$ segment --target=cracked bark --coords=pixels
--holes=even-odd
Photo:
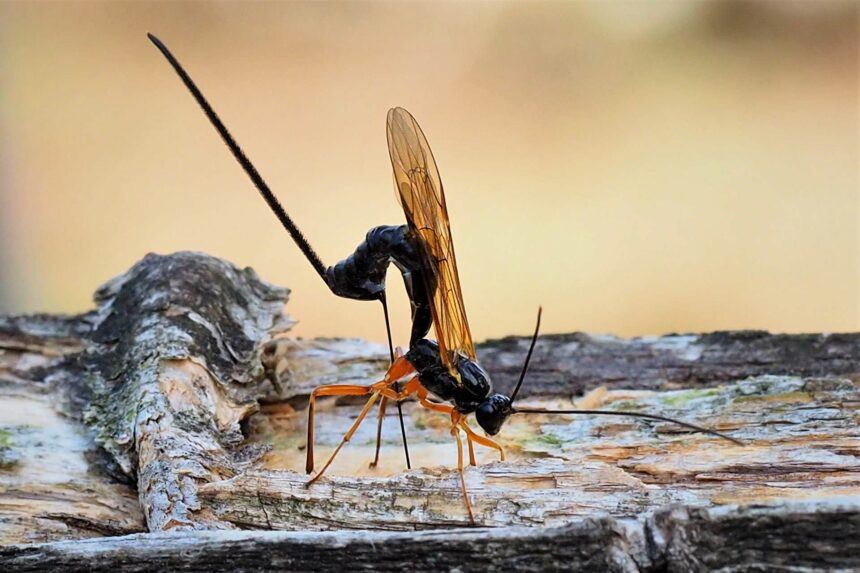
[[[755,331],[630,339],[571,334],[541,337],[523,397],[536,406],[568,406],[575,395],[580,407],[638,409],[711,425],[749,443],[739,447],[667,425],[611,418],[514,417],[501,434],[510,458],[501,464],[485,451],[466,475],[481,530],[449,530],[467,524],[456,474],[450,470],[454,450],[445,420],[407,403],[407,431],[418,470],[404,473],[397,423],[386,420],[381,468],[370,471],[376,420],[369,419],[320,483],[304,488],[304,404],[312,387],[326,383],[369,383],[385,372],[387,349],[355,340],[294,340],[284,336],[290,321],[281,313],[288,291],[262,282],[254,274],[201,254],[150,255],[96,293],[97,310],[78,316],[0,317],[0,544],[54,542],[0,547],[0,569],[29,570],[61,565],[70,570],[144,570],[154,562],[190,570],[328,566],[350,569],[371,564],[380,569],[497,568],[641,570],[752,570],[779,567],[858,567],[860,440],[857,409],[860,335],[772,335]],[[479,346],[479,357],[504,391],[525,354],[526,339],[508,338]],[[319,457],[332,448],[357,412],[355,401],[322,402],[317,420]],[[222,531],[238,529],[282,529],[305,533]],[[172,531],[172,535],[126,535],[141,531]]]

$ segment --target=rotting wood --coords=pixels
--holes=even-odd
[[[464,523],[459,489],[449,466],[453,449],[442,418],[406,404],[408,430],[417,461],[434,466],[404,474],[395,420],[386,421],[383,464],[373,472],[368,471],[376,420],[370,418],[323,481],[308,490],[298,469],[303,459],[304,403],[311,388],[320,383],[375,381],[385,372],[386,348],[354,340],[292,340],[283,335],[290,322],[281,312],[288,291],[262,283],[253,273],[196,253],[148,257],[97,293],[97,310],[77,317],[0,317],[0,404],[20,417],[0,412],[0,453],[0,544],[123,534],[141,530],[195,529],[269,528],[298,529],[369,528],[396,529],[455,527]],[[569,397],[589,389],[581,406],[639,408],[715,426],[752,442],[744,449],[661,425],[605,418],[514,418],[502,432],[511,460],[500,465],[487,453],[466,473],[480,522],[502,528],[482,535],[518,535],[510,524],[531,524],[537,533],[575,530],[600,537],[600,522],[627,530],[632,520],[655,528],[667,502],[683,504],[670,515],[711,516],[733,503],[740,514],[764,502],[782,507],[807,499],[803,514],[775,512],[773,519],[799,519],[775,525],[790,528],[858,493],[857,373],[860,369],[860,335],[773,335],[741,332],[631,339],[562,335],[542,336],[531,376],[521,395],[536,405],[570,405]],[[503,390],[525,354],[525,339],[510,338],[481,345],[479,355]],[[320,404],[319,457],[334,445],[358,409],[344,400]],[[47,429],[38,437],[48,448],[63,449],[63,456],[43,456],[16,433],[40,415],[78,442],[61,442]],[[705,555],[669,546],[653,559],[708,563]],[[29,504],[26,485],[59,492],[48,505]],[[68,467],[78,468],[62,480],[38,482],[42,475],[60,475]],[[464,532],[432,533],[453,544]],[[848,531],[856,531],[856,507],[848,512]],[[49,545],[43,550],[66,552],[71,545]],[[671,527],[662,525],[660,536],[672,541]],[[180,535],[177,539],[207,543],[206,538]],[[175,546],[166,543],[152,550],[170,553]],[[706,534],[719,541],[719,526]],[[308,533],[308,543],[327,543]]]
[[[528,388],[523,388],[524,395],[579,395],[597,386],[612,388],[665,389],[711,386],[759,375],[789,375],[805,377],[836,376],[860,379],[860,335],[853,333],[825,334],[771,334],[765,331],[727,331],[702,334],[683,334],[626,339],[605,335],[600,336],[581,333],[542,336],[533,358]],[[478,350],[483,365],[493,374],[499,388],[504,391],[511,389],[516,381],[528,342],[526,338],[509,337],[480,344]]]
[[[198,485],[231,477],[261,453],[259,448],[241,447],[243,439],[240,422],[257,407],[257,400],[266,392],[259,355],[261,344],[290,325],[282,310],[289,291],[263,282],[249,269],[242,271],[223,261],[194,253],[181,253],[167,257],[149,255],[124,275],[109,282],[96,293],[97,309],[87,354],[87,373],[93,398],[85,420],[98,434],[99,443],[110,453],[125,473],[136,476],[140,499],[150,532],[176,528],[215,528],[229,526],[209,517],[197,500]]]

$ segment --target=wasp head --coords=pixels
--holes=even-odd
[[[490,435],[494,435],[498,433],[509,416],[514,412],[511,399],[505,395],[496,393],[490,396],[478,406],[475,412],[476,419],[478,423],[485,432]]]

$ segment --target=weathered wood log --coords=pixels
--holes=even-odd
[[[218,259],[182,252],[170,257],[147,256],[126,274],[108,283],[95,294],[100,307],[95,314],[87,352],[88,383],[93,395],[86,422],[98,433],[99,441],[127,474],[136,476],[141,503],[151,532],[179,527],[216,528],[225,524],[209,517],[196,498],[198,485],[235,475],[241,466],[259,456],[260,448],[242,446],[240,424],[257,406],[257,400],[266,393],[259,355],[261,344],[290,325],[282,313],[287,291],[262,282],[250,269],[242,271]]]
[[[5,570],[23,573],[60,569],[68,573],[133,573],[155,570],[179,570],[191,572],[229,571],[238,573],[277,570],[292,571],[403,571],[556,571],[659,572],[680,573],[722,571],[727,573],[757,571],[854,571],[860,569],[860,503],[855,499],[838,499],[825,503],[798,502],[746,507],[729,506],[713,509],[670,508],[643,520],[593,517],[560,527],[451,530],[444,532],[254,532],[226,531],[136,535],[71,542],[0,547],[0,563]]]
[[[0,317],[0,544],[188,529],[401,530],[459,527],[467,523],[456,473],[451,469],[455,451],[444,419],[408,403],[404,410],[416,470],[404,473],[397,426],[389,413],[384,428],[384,454],[380,467],[370,471],[376,420],[364,424],[324,479],[311,488],[304,488],[305,402],[312,387],[326,383],[368,383],[380,379],[388,363],[385,347],[354,340],[297,340],[284,337],[290,321],[281,313],[288,291],[263,283],[252,273],[204,255],[182,253],[164,257],[151,255],[97,292],[97,310],[77,317]],[[778,528],[806,534],[826,548],[818,562],[807,550],[797,562],[849,563],[825,537],[831,530],[813,525],[831,510],[847,515],[840,533],[858,535],[857,507],[844,500],[860,494],[857,374],[860,370],[860,335],[774,335],[740,332],[620,340],[579,334],[542,336],[524,397],[535,406],[570,405],[570,396],[590,391],[577,402],[582,407],[637,409],[710,425],[748,442],[743,448],[667,425],[612,418],[514,417],[501,434],[509,459],[499,464],[490,452],[478,452],[479,467],[467,469],[466,476],[479,524],[503,529],[496,533],[422,534],[426,555],[401,535],[379,532],[380,550],[371,536],[249,536],[239,533],[121,538],[77,546],[59,543],[32,548],[11,547],[0,552],[0,561],[27,568],[30,557],[64,559],[73,569],[88,551],[114,565],[129,543],[140,544],[139,558],[178,559],[191,542],[207,551],[220,540],[243,556],[277,547],[295,552],[277,563],[302,565],[307,556],[343,542],[368,561],[393,564],[408,546],[431,569],[454,561],[431,557],[431,549],[450,543],[450,559],[500,566],[517,552],[492,549],[507,544],[533,557],[548,545],[540,563],[560,566],[589,563],[594,567],[690,570],[737,564],[746,557],[778,563],[760,551],[780,545],[770,538]],[[317,419],[318,457],[333,449],[357,412],[354,400],[321,402]],[[525,354],[526,339],[510,338],[481,344],[479,356],[503,389]],[[749,549],[727,552],[729,521],[761,535],[747,538]],[[188,568],[227,562],[221,552],[211,549],[212,560],[185,557]],[[769,517],[748,517],[761,503],[774,505]],[[517,525],[537,526],[536,533],[510,528]],[[248,563],[276,563],[258,554]],[[146,565],[131,559],[127,571]],[[486,549],[475,548],[479,539],[489,540]],[[588,547],[614,540],[599,551]]]

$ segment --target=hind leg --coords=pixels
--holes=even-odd
[[[378,392],[373,392],[366,404],[353,424],[344,436],[339,444],[332,453],[322,469],[310,480],[306,483],[306,487],[311,485],[320,478],[331,464],[343,446],[349,441],[364,419],[380,395]]]
[[[323,396],[359,396],[366,395],[372,392],[372,387],[355,385],[328,385],[319,387],[313,390],[309,399],[307,441],[306,473],[311,473],[314,468],[314,419],[316,398]]]

